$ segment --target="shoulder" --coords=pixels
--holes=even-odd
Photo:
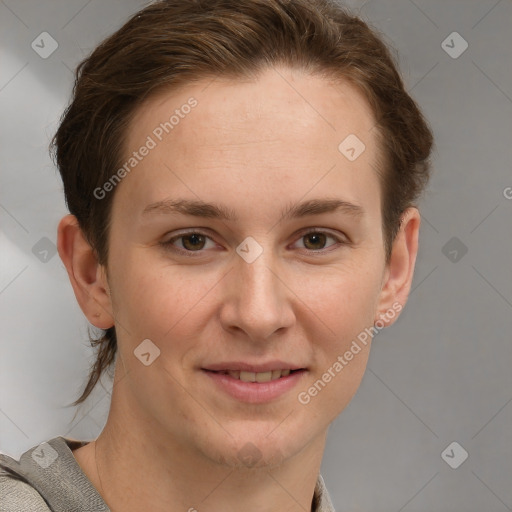
[[[33,488],[30,484],[24,481],[17,476],[8,472],[0,467],[0,512],[50,512],[50,509],[37,490]]]
[[[323,478],[319,473],[315,489],[313,508],[311,509],[315,512],[335,512],[335,510],[328,492]]]
[[[84,446],[87,442],[74,440],[60,436],[56,437],[31,448],[23,453],[18,460],[6,454],[0,453],[0,512],[44,512],[80,510],[86,512],[108,512],[108,507],[82,470],[74,456],[72,450]]]

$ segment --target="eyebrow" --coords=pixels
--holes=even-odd
[[[149,204],[143,211],[142,215],[155,214],[179,214],[197,217],[218,219],[235,222],[239,219],[235,212],[221,205],[206,202],[199,200],[175,199],[168,199]],[[289,219],[334,212],[339,211],[345,214],[356,218],[364,216],[364,210],[361,206],[345,200],[337,199],[313,199],[296,204],[290,203],[281,213],[282,219]]]

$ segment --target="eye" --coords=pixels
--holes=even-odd
[[[298,248],[304,248],[308,250],[317,252],[337,244],[342,244],[347,243],[340,238],[328,233],[322,231],[317,230],[313,230],[302,234],[299,240],[303,246]],[[334,243],[326,246],[328,239],[334,240]]]
[[[190,232],[186,233],[183,233],[168,240],[161,243],[166,247],[170,247],[175,249],[179,252],[200,252],[204,249],[215,247],[215,243],[206,235],[199,232]],[[209,240],[212,245],[207,246]]]
[[[172,250],[187,256],[199,256],[203,253],[205,249],[212,249],[216,247],[216,243],[211,238],[205,234],[197,231],[193,231],[180,234],[160,243],[165,249]],[[338,245],[346,245],[348,242],[342,238],[318,229],[314,229],[302,234],[296,244],[300,244],[295,248],[317,253],[328,250],[331,247]],[[333,241],[329,244],[329,240]]]

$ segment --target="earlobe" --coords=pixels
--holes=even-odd
[[[85,237],[74,215],[66,215],[61,220],[58,227],[57,247],[60,256],[65,266],[78,303],[90,323],[99,328],[106,329],[114,325],[112,305],[105,271],[103,267],[99,264],[94,251]]]
[[[393,243],[391,258],[384,274],[383,283],[376,315],[375,322],[383,323],[387,326],[391,325],[398,317],[407,300],[412,282],[418,249],[418,241],[420,221],[419,209],[410,206],[402,215],[402,223]]]

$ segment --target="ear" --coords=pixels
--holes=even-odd
[[[391,256],[384,273],[382,287],[374,322],[380,321],[377,325],[384,326],[392,325],[405,305],[408,297],[412,282],[418,249],[418,240],[420,221],[420,215],[418,209],[410,206],[402,215],[400,228],[393,243]]]
[[[114,319],[106,272],[105,268],[98,263],[95,253],[83,234],[75,216],[67,215],[61,219],[58,228],[58,239],[57,246],[60,257],[65,266],[77,300],[83,312],[91,324],[101,329],[106,329],[114,326]]]

